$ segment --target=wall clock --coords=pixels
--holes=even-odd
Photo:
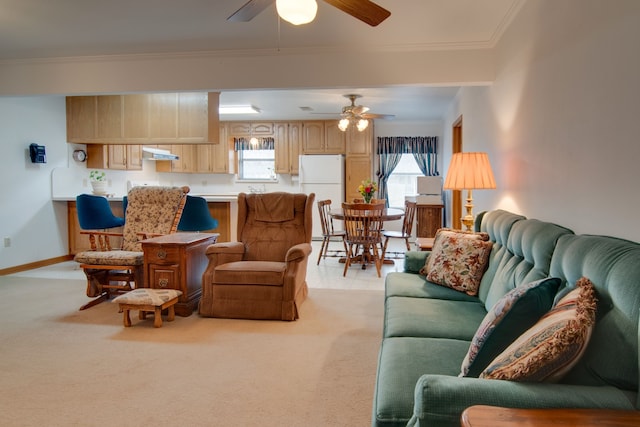
[[[74,150],[72,155],[74,160],[82,162],[86,161],[86,157],[87,157],[86,151],[82,150]]]

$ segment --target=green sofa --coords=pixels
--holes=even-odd
[[[606,236],[578,235],[563,227],[499,210],[479,214],[475,229],[488,233],[493,244],[487,269],[482,277],[477,298],[428,282],[419,272],[430,252],[411,251],[406,254],[404,271],[387,274],[385,285],[385,312],[382,343],[380,348],[372,417],[372,426],[459,426],[461,413],[467,407],[478,404],[522,408],[599,408],[637,410],[640,406],[638,390],[639,376],[640,244]],[[505,293],[519,285],[547,277],[556,277],[562,280],[558,293],[585,275],[594,283],[598,300],[595,326],[588,347],[576,366],[558,383],[530,383],[458,376],[472,338],[487,312]]]

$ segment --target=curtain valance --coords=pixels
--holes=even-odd
[[[437,148],[438,136],[424,136],[422,137],[378,137],[377,154],[390,153],[416,153],[433,154],[437,153]]]
[[[241,137],[235,138],[234,136],[234,151],[253,150],[273,150],[275,145],[275,139],[272,137],[255,137],[249,138]],[[257,143],[250,143],[251,138],[257,140]]]

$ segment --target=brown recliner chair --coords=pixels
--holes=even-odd
[[[240,193],[238,197],[238,241],[210,245],[206,252],[209,263],[203,275],[202,295],[199,307],[199,314],[206,317],[294,320],[299,317],[298,309],[308,294],[306,278],[308,256],[311,252],[312,218],[315,194],[295,194],[282,192],[251,194]]]

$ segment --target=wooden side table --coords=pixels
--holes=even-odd
[[[217,241],[219,233],[174,233],[141,241],[144,254],[144,287],[159,289],[168,288],[183,291],[174,309],[176,314],[183,317],[190,316],[197,307],[202,291],[202,277],[208,262],[205,253],[207,247]]]
[[[579,427],[604,426],[630,427],[640,425],[640,411],[629,410],[581,409],[565,409],[561,408],[551,409],[519,409],[479,405],[468,407],[461,415],[461,427],[526,427],[530,426],[543,427],[581,426]]]

